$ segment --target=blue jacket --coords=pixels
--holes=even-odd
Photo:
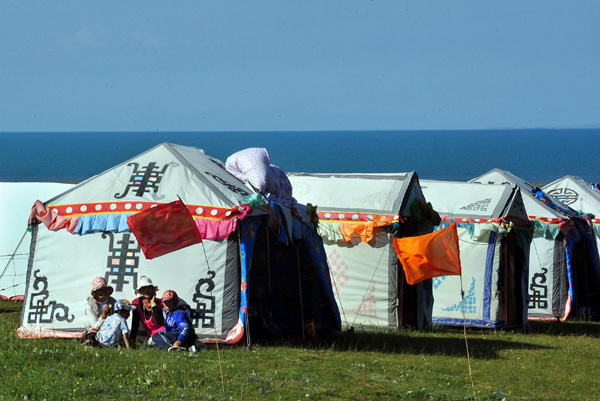
[[[191,333],[195,332],[188,317],[184,311],[180,309],[178,309],[172,313],[167,313],[166,310],[163,310],[165,328],[166,332],[175,332],[179,331],[178,341],[184,343],[190,334]]]

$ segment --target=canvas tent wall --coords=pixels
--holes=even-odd
[[[542,189],[551,196],[568,206],[578,211],[583,214],[593,214],[592,222],[597,245],[600,246],[600,194],[594,189],[592,185],[587,183],[582,179],[578,177],[568,175],[544,186]]]
[[[432,216],[425,217],[427,206],[415,172],[400,174],[315,174],[293,173],[288,174],[294,190],[294,196],[301,202],[318,206],[319,232],[323,238],[334,284],[335,293],[345,326],[371,326],[398,327],[404,325],[423,327],[431,326],[431,279],[413,286],[407,284],[392,243],[392,227],[396,225],[398,236],[429,233],[433,231]],[[420,214],[419,207],[425,212]]]
[[[470,181],[483,184],[515,184],[520,187],[527,212],[534,225],[534,234],[530,249],[529,277],[529,317],[536,319],[567,319],[570,315],[585,318],[592,316],[599,316],[600,308],[600,268],[597,248],[589,221],[578,213],[514,174],[500,169],[495,169]]]
[[[531,240],[532,226],[528,218],[519,189],[516,185],[480,185],[471,183],[425,180],[421,180],[421,187],[426,198],[443,218],[439,230],[455,222],[458,229],[462,276],[441,276],[433,279],[434,306],[433,311],[433,322],[437,324],[450,325],[481,327],[527,327],[528,273],[529,244]],[[464,300],[460,297],[464,287]]]
[[[31,234],[27,229],[27,218],[34,203],[37,199],[47,199],[72,187],[75,184],[46,182],[0,182],[0,208],[3,212],[0,216],[0,298],[5,299],[22,299],[25,292],[25,285],[31,238]]]
[[[267,217],[271,216],[270,223],[280,223],[279,212],[283,209],[276,205],[267,206],[265,198],[249,189],[242,182],[226,171],[223,164],[200,149],[164,143],[157,146],[117,166],[87,180],[50,200],[46,208],[56,219],[51,223],[66,228],[58,231],[51,231],[41,224],[34,227],[28,271],[28,284],[19,332],[22,337],[56,336],[61,337],[79,337],[85,325],[84,307],[92,278],[103,275],[115,289],[114,298],[132,298],[140,275],[149,276],[161,291],[173,288],[191,308],[192,323],[201,340],[235,343],[248,334],[249,312],[253,307],[253,292],[260,292],[261,283],[253,279],[255,272],[265,268],[263,261],[268,262],[272,286],[279,291],[272,295],[267,288],[261,291],[271,298],[271,315],[282,336],[299,336],[305,329],[302,324],[311,320],[316,335],[339,331],[340,321],[329,281],[329,274],[320,239],[314,228],[295,219],[279,224],[270,249],[262,245]],[[205,242],[148,261],[140,251],[140,247],[126,223],[128,215],[177,199],[178,195],[185,202]],[[255,208],[250,217],[247,202],[249,198]],[[276,247],[283,239],[288,246]],[[286,299],[280,295],[285,290]]]

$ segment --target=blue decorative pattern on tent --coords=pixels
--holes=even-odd
[[[487,257],[486,258],[486,262],[484,284],[483,314],[485,320],[490,320],[490,313],[492,297],[492,278],[494,258],[495,250],[496,238],[497,234],[495,232],[491,232],[489,237]]]
[[[575,299],[574,297],[573,286],[573,278],[572,265],[573,251],[574,241],[572,235],[567,235],[565,239],[566,247],[565,246],[566,254],[566,264],[567,268],[568,286],[568,292],[572,303]]]
[[[433,281],[433,288],[436,289],[446,280],[447,276],[439,276],[441,277],[437,277],[433,278],[432,283]]]
[[[463,319],[451,318],[435,318],[434,316],[433,321],[434,324],[442,325],[459,326],[463,326],[463,323],[470,327],[489,328],[494,328],[502,326],[503,322],[488,321],[476,319],[465,319],[463,322]]]
[[[476,313],[476,307],[475,284],[475,278],[473,277],[471,285],[466,295],[462,301],[455,305],[441,309],[444,311],[462,311],[464,306],[465,313]]]
[[[248,272],[253,255],[254,247],[256,240],[256,233],[260,224],[260,222],[256,219],[248,219],[241,221],[240,228],[241,233],[240,237],[240,254],[241,276],[240,316],[240,318],[243,323],[244,327],[246,327],[248,302],[247,292]]]

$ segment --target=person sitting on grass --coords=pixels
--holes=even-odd
[[[107,280],[103,277],[95,277],[92,282],[92,286],[91,295],[88,297],[85,309],[86,323],[86,331],[83,336],[82,341],[85,341],[94,338],[106,318],[113,313],[116,300],[112,298],[113,288],[107,285]]]
[[[115,303],[115,313],[109,316],[102,325],[95,338],[98,344],[103,347],[115,347],[123,343],[130,350],[129,335],[130,331],[127,322],[131,310],[136,310],[135,306],[131,305],[129,301],[125,299],[121,299]]]
[[[137,311],[133,313],[131,326],[131,339],[134,340],[138,339],[142,341],[148,341],[156,333],[165,329],[164,323],[163,308],[162,301],[155,296],[159,288],[153,284],[151,279],[146,276],[141,276],[139,281],[138,286],[135,290],[135,294],[139,296],[132,301],[132,305],[136,307]],[[144,332],[144,335],[138,335],[138,331]]]
[[[185,312],[186,304],[179,305],[179,298],[176,292],[172,290],[166,290],[162,296],[165,330],[157,333],[151,338],[155,348],[172,350],[171,349],[187,350],[194,352],[203,345],[197,336],[189,318]]]

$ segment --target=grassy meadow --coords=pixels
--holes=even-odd
[[[22,340],[16,336],[22,303],[0,302],[0,400],[60,400],[101,398],[105,400],[177,400],[474,400],[469,374],[463,330],[438,327],[429,332],[405,331],[377,331],[346,333],[327,341],[299,345],[277,344],[222,346],[208,345],[204,351],[193,354],[185,352],[171,353],[149,349],[101,349],[82,347],[77,340],[54,339]],[[529,333],[471,329],[467,332],[473,378],[478,400],[600,400],[600,324],[579,322],[536,322]]]

